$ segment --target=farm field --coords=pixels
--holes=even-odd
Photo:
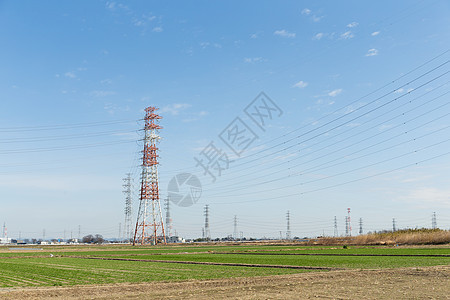
[[[149,293],[152,285],[179,287],[211,282],[211,288],[216,289],[234,282],[243,289],[261,285],[261,291],[273,293],[262,287],[273,285],[277,286],[304,280],[308,278],[324,282],[338,278],[344,280],[346,274],[367,279],[372,276],[383,278],[402,276],[420,278],[423,283],[436,280],[434,290],[439,291],[440,284],[450,285],[450,246],[386,247],[352,247],[348,248],[327,246],[269,245],[206,245],[184,245],[148,247],[132,247],[127,245],[71,246],[57,246],[0,248],[0,298],[19,298],[31,291],[34,296],[45,298],[48,291],[60,293],[65,298],[80,295],[91,287],[103,288],[105,292],[136,285],[135,292]],[[99,293],[99,297],[112,298]],[[425,286],[430,287],[433,283],[428,282]],[[70,291],[78,291],[73,296]],[[195,297],[202,295],[194,293]]]

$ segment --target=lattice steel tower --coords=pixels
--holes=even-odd
[[[166,227],[167,237],[171,237],[172,235],[172,220],[170,212],[170,199],[168,196],[165,200],[166,219]]]
[[[287,223],[286,238],[288,240],[292,239],[291,238],[290,221],[290,213],[291,212],[287,211],[286,218]]]
[[[235,215],[234,218],[234,226],[233,239],[238,239],[238,235],[237,224],[237,215]]]
[[[337,222],[337,218],[335,215],[334,220],[334,237],[337,237],[338,235],[338,229]]]
[[[162,117],[154,112],[158,109],[154,107],[149,107],[145,109],[146,114],[145,118],[143,159],[141,181],[140,200],[135,231],[133,241],[133,245],[138,244],[151,244],[166,243],[166,239],[165,235],[159,195],[158,176],[158,149],[155,144],[161,139],[157,132],[162,128],[158,123]]]
[[[363,234],[363,221],[361,217],[359,220],[359,233],[360,235]]]
[[[351,220],[350,211],[351,211],[350,208],[347,208],[347,217],[346,221],[347,219],[346,225],[347,227],[346,232],[347,236],[351,236],[352,234]]]
[[[433,212],[432,217],[432,229],[437,229],[437,223],[436,212]]]
[[[205,205],[204,212],[205,219],[204,236],[208,242],[211,238],[210,230],[209,219],[209,205]]]
[[[127,177],[123,179],[124,183],[123,185],[124,189],[123,192],[125,195],[125,207],[124,212],[125,216],[123,232],[124,236],[124,240],[125,240],[130,243],[133,237],[132,228],[132,182],[131,173],[126,173]]]

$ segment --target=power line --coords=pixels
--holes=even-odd
[[[334,115],[367,97],[374,94],[379,91],[400,80],[427,65],[447,54],[450,50],[449,48],[443,52],[426,61],[423,63],[391,81],[377,89],[354,101],[349,104],[335,110],[327,115],[315,120],[307,125],[302,126],[295,129],[283,135],[268,141],[269,143],[285,137],[291,134],[300,130],[305,129],[321,120],[326,118],[331,115]],[[429,73],[442,66],[443,65],[439,65],[438,67],[428,72],[401,86],[396,88],[390,92],[372,101],[366,105],[377,101],[389,94],[400,89],[400,88],[408,85],[423,76]],[[283,145],[292,140],[291,139],[270,147],[242,158],[240,159],[245,159],[259,154],[263,152],[267,151],[277,146]],[[187,168],[172,170],[168,170],[168,172],[177,172],[189,170],[193,170],[192,166],[191,168]],[[334,122],[340,118],[330,121],[322,126],[324,126],[330,123]],[[362,108],[363,107],[359,107],[358,110]],[[297,136],[292,139],[298,138]],[[444,63],[445,65],[448,61]],[[317,128],[312,130],[317,130]],[[350,112],[353,113],[354,111]],[[343,116],[339,117],[342,118]]]
[[[450,103],[446,103],[438,107],[426,112],[421,115],[411,119],[411,121],[416,119],[427,114],[428,113],[432,112],[444,106],[449,104]],[[300,141],[302,142],[295,144],[298,145],[302,144],[311,139],[326,133],[330,131],[331,129],[328,130],[315,136],[314,136],[306,140]],[[271,155],[275,154],[281,151],[283,151],[294,146],[296,145],[294,145],[289,147],[288,147],[273,153],[271,153]],[[434,121],[443,117],[447,115],[445,115],[438,118],[434,119],[431,121],[430,122]],[[261,183],[262,184],[266,184],[267,182],[268,181]],[[234,186],[234,190],[236,190],[235,184]],[[348,123],[350,121],[348,121],[344,123]],[[418,88],[414,89],[417,90]],[[282,178],[286,178],[286,175],[285,177]],[[436,76],[435,80],[437,78]],[[422,85],[420,86],[425,86],[423,85]],[[271,181],[270,181],[268,182],[273,182]],[[430,82],[429,80],[428,83]],[[356,118],[352,119],[353,120]],[[441,96],[443,96],[442,94]],[[336,128],[335,126],[334,128]],[[346,148],[348,148],[347,146]]]
[[[47,125],[38,126],[18,127],[6,127],[0,128],[0,132],[31,132],[35,131],[54,130],[72,129],[77,128],[95,127],[111,125],[128,123],[137,121],[135,120],[119,120],[115,121],[96,122],[80,123],[67,124]]]
[[[420,117],[424,116],[439,109],[440,109],[449,104],[448,102],[438,107],[425,112],[420,115],[405,121],[398,125],[390,127],[386,130],[376,134],[370,135],[362,140],[358,140],[349,145],[333,150],[333,154],[360,144],[365,141],[369,140],[405,125],[405,124],[413,121]],[[433,119],[425,123],[415,127],[409,130],[375,143],[364,148],[330,161],[319,164],[318,166],[326,165],[330,162],[336,161],[363,151],[389,141],[423,127],[447,116],[448,114]],[[368,133],[365,131],[361,131],[361,132],[340,140],[336,142],[315,150],[315,154],[323,150],[328,150],[332,146],[342,143],[358,135]],[[419,106],[395,116],[395,117],[372,126],[372,128],[382,125],[395,119],[401,117],[412,111],[417,109],[426,104],[425,102]],[[269,169],[271,175],[286,171],[283,169],[274,172],[273,168],[286,164],[290,164],[295,160],[302,158],[301,155],[297,157],[278,164]],[[291,165],[287,170],[291,170],[297,167],[325,157],[329,157],[329,153],[322,154],[323,155],[295,165]],[[440,129],[405,142],[401,143],[379,151],[383,151],[423,137],[437,132],[443,129]],[[268,175],[262,175],[252,179],[244,180],[240,180],[240,184],[251,181],[255,179],[264,178]],[[261,172],[252,171],[241,176],[244,177]],[[432,101],[450,93],[450,91],[430,100]],[[310,146],[311,147],[315,146],[324,142],[325,141],[320,141]],[[335,136],[342,134],[354,129],[354,127]],[[313,167],[303,171],[307,171],[316,167]],[[236,189],[236,185],[232,184],[233,188]],[[285,177],[279,178],[284,180]],[[230,181],[226,179],[222,181]],[[301,153],[301,150],[297,151]]]

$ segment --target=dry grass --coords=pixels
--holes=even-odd
[[[393,232],[387,232],[389,231],[368,234],[352,237],[340,237],[336,238],[330,237],[321,238],[315,241],[314,244],[325,245],[392,245],[396,244],[403,245],[429,245],[446,244],[450,243],[450,230],[432,229],[409,229],[407,230],[401,230]]]

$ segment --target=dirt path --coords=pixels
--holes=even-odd
[[[62,299],[229,299],[309,299],[313,298],[328,299],[450,299],[450,266],[438,266],[434,267],[374,270],[350,270],[277,276],[197,281],[169,282],[158,282],[134,284],[99,285],[56,288],[32,288],[12,290],[0,289],[0,299],[46,299],[58,297]]]

